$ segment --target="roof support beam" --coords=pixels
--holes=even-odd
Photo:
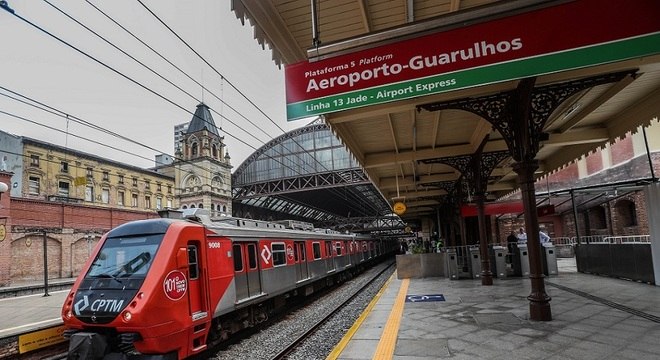
[[[542,141],[542,145],[547,146],[564,146],[581,144],[592,143],[597,143],[607,141],[610,137],[609,132],[607,128],[581,128],[563,133],[551,133],[548,140]]]
[[[630,74],[625,77],[613,85],[606,91],[581,109],[578,113],[573,116],[559,128],[560,133],[563,133],[571,129],[584,119],[584,118],[621,91],[639,76],[635,74]]]
[[[371,26],[370,11],[368,11],[368,7],[367,0],[357,0],[360,10],[362,17],[365,33],[370,33],[371,31]]]
[[[448,193],[444,190],[430,190],[426,191],[421,191],[401,192],[399,197],[405,197],[406,199],[410,199],[422,197],[433,197],[446,195]],[[397,197],[396,192],[388,192],[385,196],[387,199]]]
[[[455,181],[459,178],[459,174],[454,172],[450,173],[430,175],[426,175],[420,176],[419,180],[416,183],[419,184],[423,184],[439,182],[448,181]],[[381,190],[386,189],[396,189],[396,179],[392,177],[387,178],[379,178],[379,187]],[[415,185],[414,179],[407,178],[409,179],[403,180],[399,179],[398,182],[400,187],[407,186],[411,186]]]
[[[468,144],[458,145],[431,148],[423,148],[416,151],[406,151],[395,154],[390,152],[373,154],[366,154],[363,166],[366,168],[372,168],[376,167],[389,166],[395,163],[417,161],[436,158],[440,155],[446,157],[464,155],[473,153],[473,145]],[[497,140],[489,141],[484,148],[484,152],[504,151],[508,149],[504,140]]]

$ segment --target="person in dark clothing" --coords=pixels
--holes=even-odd
[[[517,239],[516,235],[514,231],[511,231],[510,235],[507,238],[507,244],[516,243],[518,242],[518,237]]]
[[[507,246],[509,254],[508,253],[507,259],[510,264],[512,261],[513,254],[517,245],[513,245],[518,243],[518,239],[514,231],[512,230],[510,234],[507,238]]]

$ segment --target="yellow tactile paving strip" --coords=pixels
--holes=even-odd
[[[401,285],[399,292],[389,316],[383,333],[376,349],[373,359],[378,360],[392,359],[394,352],[398,335],[398,331],[400,326],[407,292],[410,280],[408,279],[403,279]]]
[[[374,307],[382,295],[384,291],[388,288],[389,284],[395,275],[393,274],[374,297],[353,325],[347,332],[341,340],[335,347],[331,353],[326,357],[326,360],[335,360],[339,357],[346,347],[350,341]]]

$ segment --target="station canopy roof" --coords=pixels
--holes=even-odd
[[[232,186],[234,206],[234,212],[244,216],[273,218],[273,220],[294,219],[311,223],[318,227],[331,228],[352,231],[366,231],[370,229],[383,227],[381,223],[386,218],[387,226],[394,227],[395,222],[400,222],[399,218],[393,215],[387,202],[374,186],[356,160],[325,124],[317,120],[310,124],[288,132],[273,139],[257,150],[240,165],[232,175]]]
[[[395,64],[397,59],[364,58],[361,54],[372,54],[381,48],[404,52],[409,41],[428,38],[427,48],[440,48],[456,36],[475,46],[471,50],[484,54],[491,45],[501,51],[566,45],[578,53],[575,59],[580,65],[562,67],[564,58],[551,55],[572,53],[548,50],[549,57],[529,56],[525,61],[501,62],[502,66],[514,64],[509,70],[517,74],[508,78],[496,70],[484,72],[470,85],[446,91],[435,92],[323,113],[325,121],[355,156],[384,198],[391,204],[398,199],[404,200],[408,209],[403,217],[429,216],[454,188],[462,175],[455,167],[438,160],[474,154],[482,145],[484,153],[508,151],[507,142],[499,129],[475,113],[446,106],[476,99],[496,99],[499,95],[516,90],[525,77],[535,77],[534,88],[540,89],[610,74],[618,75],[571,93],[548,115],[536,158],[539,162],[538,177],[554,172],[603,145],[649,124],[660,112],[660,44],[657,29],[645,32],[651,36],[627,38],[655,41],[651,49],[636,54],[632,47],[606,49],[601,52],[589,53],[575,41],[597,37],[605,33],[636,31],[660,12],[656,1],[604,2],[593,0],[559,1],[535,0],[503,1],[479,0],[319,0],[232,0],[232,8],[238,18],[253,26],[256,41],[271,48],[275,65],[284,66],[287,71],[294,66],[318,63],[332,63],[333,59],[354,56],[356,61]],[[518,186],[511,156],[500,158],[488,178],[487,194],[491,201],[517,190]],[[562,26],[532,15],[539,12],[553,12],[560,7],[574,7],[582,10],[573,12],[559,11],[563,19],[573,18],[572,26]],[[454,61],[462,55],[438,50],[429,61]],[[479,40],[493,34],[506,35],[507,44]],[[606,18],[618,15],[622,24],[604,23]],[[548,41],[530,42],[534,36]],[[608,59],[601,61],[593,60],[601,55]],[[597,30],[603,26],[609,26],[607,31]],[[614,42],[602,41],[607,47]]]

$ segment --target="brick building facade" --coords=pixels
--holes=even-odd
[[[649,222],[643,184],[651,181],[660,174],[660,126],[657,122],[653,122],[646,130],[646,140],[640,127],[637,132],[599,149],[536,182],[537,203],[542,205],[550,203],[556,205],[557,212],[550,216],[539,217],[539,224],[552,238],[577,236],[575,218],[568,190],[573,189],[576,201],[579,236],[624,236],[649,234]],[[524,214],[506,214],[491,218],[492,229],[497,236],[494,242],[505,242],[510,232],[524,227]],[[514,193],[508,200],[519,198],[519,193]],[[551,195],[547,197],[548,191]]]
[[[44,250],[47,254],[48,278],[76,277],[102,234],[119,225],[128,221],[158,217],[154,211],[144,211],[108,208],[104,207],[21,198],[12,198],[7,194],[3,194],[0,203],[0,223],[6,230],[4,237],[0,242],[0,287],[27,281],[43,280],[44,268]],[[10,184],[13,173],[0,171],[0,182]]]

